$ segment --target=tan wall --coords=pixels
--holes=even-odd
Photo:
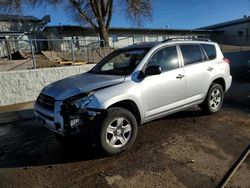
[[[94,65],[85,65],[81,66],[62,67],[56,68],[49,68],[30,70],[14,71],[4,72],[0,72],[0,106],[2,106],[20,103],[34,101],[43,87],[51,83],[64,78],[86,72],[91,69]]]

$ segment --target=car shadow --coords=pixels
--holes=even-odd
[[[34,119],[26,121],[17,122],[0,126],[0,168],[7,168],[24,167],[61,164],[74,162],[81,161],[87,161],[91,160],[107,158],[108,156],[103,153],[97,146],[78,139],[71,141],[67,146],[63,146],[59,144],[52,133],[41,125],[41,124]],[[191,121],[196,122],[198,118],[202,116],[207,116],[198,107],[194,107],[185,111],[180,112],[164,117],[159,120],[154,120],[154,122],[160,122],[163,120],[177,120],[181,122],[187,118]],[[146,123],[149,124],[155,124],[153,123]]]
[[[190,117],[193,121],[197,121],[198,118],[204,116],[208,116],[209,114],[203,111],[197,106],[190,108],[183,111],[178,112],[168,115],[165,116],[159,119],[153,120],[153,122],[156,122],[160,120],[169,120],[174,119],[176,120],[189,118],[190,120]]]
[[[0,168],[28,167],[31,166],[52,165],[56,164],[73,162],[98,159],[106,157],[100,149],[96,146],[92,144],[84,142],[80,139],[71,140],[67,145],[60,145],[55,138],[55,136],[48,130],[42,126],[35,119],[31,120],[9,124],[0,126]]]
[[[172,114],[168,116],[166,116],[162,119],[178,119],[193,118],[197,119],[199,117],[203,116],[207,116],[208,114],[202,111],[200,108],[196,107],[196,108],[189,109],[185,111],[177,112],[179,113]]]
[[[86,142],[86,140],[78,139],[72,140],[66,145],[60,145],[55,138],[55,137],[50,131],[43,127],[40,123],[34,119],[30,120],[21,122],[17,122],[0,126],[0,168],[27,167],[31,166],[52,165],[57,164],[91,160],[97,159],[104,158],[108,157],[95,145]],[[191,117],[196,118],[204,114],[200,110],[195,109],[177,113],[163,118],[161,119],[178,119],[189,118]]]

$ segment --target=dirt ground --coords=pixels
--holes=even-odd
[[[36,66],[37,68],[41,68],[54,67],[58,67],[63,66],[58,63],[50,61],[50,60],[43,55],[41,54],[35,54]],[[28,54],[27,56],[29,55],[31,58],[31,54]]]
[[[244,150],[250,142],[250,83],[238,83],[233,84],[232,88],[227,94],[222,110],[216,114],[212,115],[204,115],[198,107],[184,111],[144,125],[139,128],[139,133],[135,143],[131,150],[118,155],[109,157],[103,155],[97,150],[95,146],[88,147],[81,144],[76,144],[72,145],[71,149],[63,149],[56,141],[51,133],[34,120],[24,121],[0,126],[0,187],[198,187],[215,187],[232,164]],[[250,187],[250,155],[229,182],[228,187]]]
[[[35,56],[36,68],[38,69],[40,68],[57,67],[69,66],[72,65],[72,56],[71,52],[62,52],[48,51],[44,51],[47,52],[48,57],[41,53],[36,53]],[[23,56],[21,55],[17,57],[15,57],[15,60],[9,60],[6,58],[0,58],[0,73],[1,71],[5,71],[22,70],[33,69],[32,53],[22,52]],[[98,53],[95,51],[90,51],[86,54],[79,52],[75,52],[75,61],[74,65],[81,65],[86,63],[90,64],[94,64],[100,61],[100,56],[104,57],[114,50],[110,48],[99,48],[97,49]],[[51,56],[51,59],[47,58]],[[59,60],[56,58],[60,58]]]
[[[32,57],[31,54],[27,54],[25,59],[13,60],[1,59],[0,57],[0,72],[5,71],[12,71],[23,70],[32,69],[33,67]],[[51,61],[41,54],[36,54],[35,56],[36,64],[36,68],[56,67],[64,66],[57,63]]]

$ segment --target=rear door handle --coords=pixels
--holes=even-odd
[[[211,71],[210,72],[215,68],[209,67],[208,67],[207,71]]]
[[[178,74],[179,75],[175,78],[177,79],[181,79],[185,76],[184,75]]]

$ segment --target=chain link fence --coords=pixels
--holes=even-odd
[[[99,62],[101,59],[113,51],[113,47],[104,47],[104,42],[100,40],[96,41],[92,40],[60,39],[41,39],[19,40],[14,39],[8,40],[4,39],[0,41],[0,71],[22,70],[31,69],[50,67],[55,67],[75,65],[91,64]]]
[[[105,47],[103,40],[80,40],[75,38],[63,39],[32,39],[28,40],[8,39],[10,40],[0,39],[0,71],[23,70],[50,67],[55,67],[75,65],[91,64],[99,62],[104,57],[114,50],[114,48],[118,48],[130,45],[136,43],[154,41],[161,41],[167,38],[157,36],[153,37],[143,36],[138,37],[132,36],[115,39],[110,43],[111,47]],[[232,66],[238,66],[243,63],[246,68],[250,67],[250,57],[248,57],[250,53],[250,37],[246,36],[227,35],[223,35],[212,39],[213,40],[220,44],[221,49],[226,56],[230,56],[233,61]],[[239,62],[236,63],[236,57],[237,56]]]

